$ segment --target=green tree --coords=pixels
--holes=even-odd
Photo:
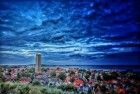
[[[117,72],[111,72],[111,78],[113,79],[117,79],[118,75],[119,76]]]
[[[110,80],[111,79],[109,74],[105,73],[101,74],[103,75],[103,79],[106,80]]]
[[[38,81],[36,80],[35,79],[32,83],[33,86],[37,85],[41,85],[42,84]]]
[[[48,94],[48,92],[46,88],[43,88],[41,91],[42,94]]]
[[[63,72],[59,74],[58,77],[60,79],[63,81],[65,80],[66,76],[67,75]]]
[[[9,90],[9,86],[3,83],[2,82],[0,87],[1,89],[0,88],[1,92],[0,93],[3,94],[7,94]]]
[[[52,77],[56,77],[56,75],[55,71],[54,71],[50,73],[51,78]]]
[[[58,87],[58,88],[63,90],[64,91],[74,91],[75,89],[73,84],[69,84],[67,85],[63,84]]]
[[[34,68],[30,68],[30,70],[29,68],[27,72],[30,73],[34,73],[35,71],[35,69]]]
[[[15,79],[19,80],[21,76],[20,73],[17,73],[17,78]]]
[[[29,94],[30,88],[30,86],[17,83],[13,83],[13,85],[16,85],[16,88],[14,89],[14,93],[11,94]]]
[[[1,66],[0,69],[0,82],[4,82],[5,79],[3,75],[3,70]]]
[[[2,94],[14,94],[14,91],[17,86],[18,85],[7,83],[1,83],[0,86],[0,90]]]

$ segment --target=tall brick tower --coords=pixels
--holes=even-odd
[[[36,62],[35,69],[35,73],[41,73],[41,54],[40,53],[36,53]]]

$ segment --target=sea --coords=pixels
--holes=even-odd
[[[110,70],[123,71],[139,71],[140,73],[140,65],[43,65],[43,66],[48,68],[52,67],[50,68],[57,67],[70,68],[76,68],[87,69],[100,70]]]
[[[140,65],[50,65],[42,64],[42,67],[49,68],[54,68],[58,67],[63,68],[74,68],[85,69],[100,70],[107,71],[111,70],[122,71],[136,71],[140,72]],[[34,67],[35,64],[30,64],[26,65],[0,65],[2,67],[11,67],[15,68],[20,67]]]

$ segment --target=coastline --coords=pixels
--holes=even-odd
[[[121,71],[136,71],[140,72],[140,65],[52,65],[42,64],[42,68],[54,68],[58,67],[66,69],[69,68],[73,68],[86,69],[99,70],[108,71],[112,70]],[[34,67],[35,64],[26,64],[22,65],[24,64],[20,65],[14,65],[16,64],[8,65],[0,64],[1,67],[10,67],[14,68],[27,67]]]

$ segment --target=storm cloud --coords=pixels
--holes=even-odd
[[[138,39],[140,36],[139,25],[139,21],[137,18],[138,14],[135,7],[135,2],[132,0],[125,1],[117,0],[112,2],[111,0],[49,0],[48,1],[42,0],[37,0],[25,1],[27,0],[19,1],[4,1],[0,2],[0,64],[30,64],[34,63],[34,57],[36,52],[42,53],[43,63],[48,64],[97,64],[139,64],[140,48],[140,40]],[[116,63],[111,63],[114,61]]]

